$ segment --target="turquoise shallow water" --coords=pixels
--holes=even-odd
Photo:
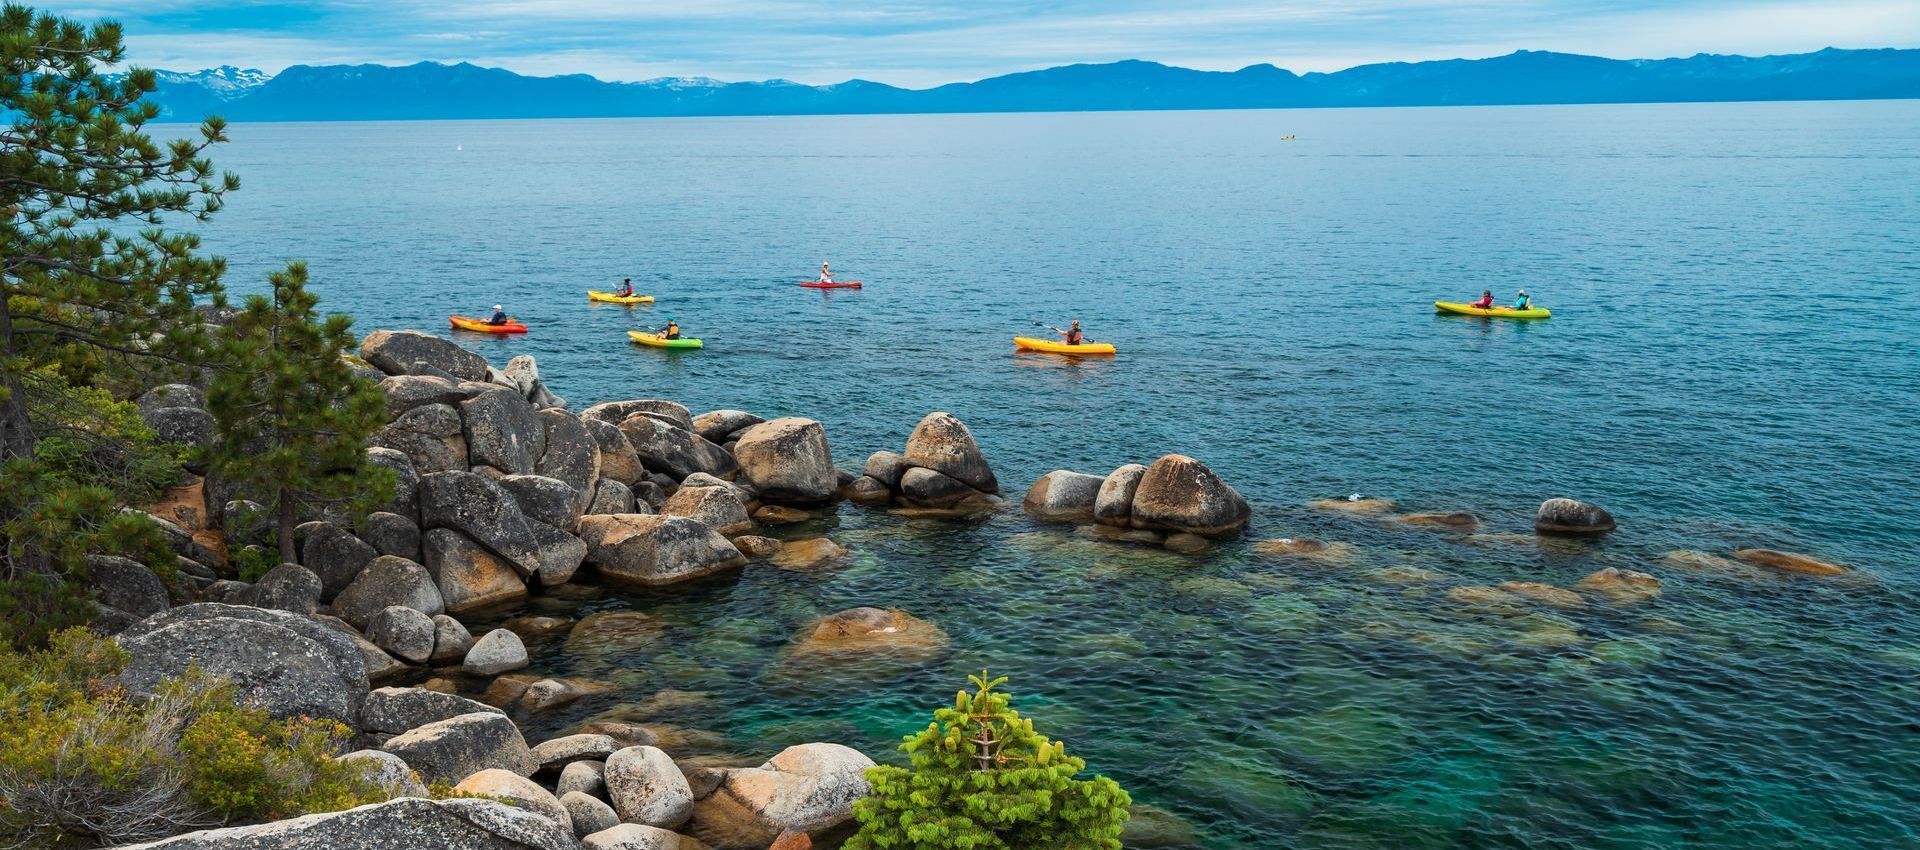
[[[1099,472],[1175,450],[1205,459],[1256,504],[1254,539],[1308,534],[1352,545],[1334,562],[1266,560],[1238,542],[1203,560],[1095,543],[1009,513],[977,526],[924,525],[848,507],[823,530],[852,550],[844,564],[810,574],[761,567],[686,589],[591,599],[588,608],[640,607],[667,622],[659,639],[609,657],[536,644],[539,668],[616,681],[632,699],[672,686],[711,696],[667,720],[725,735],[708,749],[758,754],[797,740],[838,739],[881,754],[982,665],[1004,673],[1045,728],[1149,802],[1187,818],[1203,847],[1622,847],[1897,846],[1919,840],[1920,630],[1913,617],[1920,546],[1920,352],[1920,102],[1120,114],[241,125],[218,160],[246,182],[207,235],[244,291],[285,258],[309,258],[320,293],[362,327],[444,328],[446,314],[503,303],[535,328],[526,338],[464,340],[496,361],[531,352],[553,388],[576,403],[645,396],[822,419],[845,466],[900,443],[926,410],[950,409],[969,423],[1013,495],[1054,467]],[[952,651],[917,669],[794,668],[784,647],[812,616],[857,604],[899,605],[952,634]],[[1567,585],[1606,565],[1660,576],[1664,595],[1639,605],[1474,607],[1447,591],[1517,579]],[[1791,580],[1680,569],[1665,554],[1760,545],[1806,551],[1859,568],[1843,580]],[[1359,491],[1412,510],[1474,510],[1487,520],[1486,536],[1438,533],[1314,511],[1308,501]],[[1624,528],[1593,546],[1539,544],[1525,534],[1533,505],[1559,494],[1607,504]],[[1119,359],[1075,363],[1011,352],[1011,335],[1074,317],[1123,349]],[[1556,317],[1530,325],[1433,316],[1428,302],[1525,287]],[[673,315],[709,347],[683,356],[627,346],[622,332]],[[588,306],[581,291],[631,275],[661,301],[651,309]],[[825,259],[866,290],[825,294],[792,287]],[[535,721],[553,731],[607,707],[603,699]]]

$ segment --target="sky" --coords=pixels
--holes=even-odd
[[[1806,52],[1826,47],[1920,47],[1920,0],[1213,0],[1150,2],[1142,0],[908,0],[899,3],[843,0],[121,0],[27,0],[34,7],[83,19],[112,18],[125,24],[133,63],[183,72],[227,64],[275,72],[293,64],[469,62],[536,75],[587,73],[611,81],[668,76],[708,76],[729,81],[783,78],[820,85],[855,78],[919,87],[1077,62],[1143,59],[1208,70],[1229,70],[1264,62],[1299,72],[1336,70],[1368,62],[1490,57],[1521,49],[1554,50],[1626,58],[1660,58],[1705,52],[1753,55]]]

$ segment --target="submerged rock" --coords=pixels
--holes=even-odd
[[[665,630],[666,624],[658,618],[639,611],[602,611],[587,616],[574,626],[567,639],[564,650],[568,655],[593,655],[626,654],[654,643]]]
[[[1781,572],[1805,575],[1826,576],[1843,574],[1849,572],[1847,567],[1827,562],[1808,555],[1761,548],[1736,550],[1735,557],[1745,562]]]
[[[1617,602],[1628,603],[1643,601],[1658,596],[1662,590],[1658,578],[1646,573],[1610,567],[1594,572],[1581,580],[1577,585],[1583,590],[1606,596]]]
[[[1535,518],[1536,532],[1552,534],[1583,535],[1598,534],[1614,530],[1616,526],[1615,520],[1608,511],[1598,505],[1564,498],[1554,498],[1543,502],[1538,509]]]
[[[1309,506],[1318,510],[1366,516],[1371,516],[1385,514],[1395,509],[1398,504],[1392,500],[1381,498],[1358,498],[1350,497],[1342,499],[1324,499],[1310,502]]]
[[[1438,513],[1415,513],[1399,515],[1392,518],[1397,522],[1414,526],[1447,530],[1473,530],[1481,527],[1481,522],[1477,516],[1469,512],[1442,512]]]
[[[811,570],[846,555],[846,549],[828,538],[819,538],[782,542],[771,558],[772,564],[783,569],[796,570]]]
[[[950,643],[946,633],[933,624],[914,617],[901,610],[863,607],[842,611],[817,620],[801,637],[796,653],[813,655],[879,652],[920,656],[929,656],[944,649]]]
[[[1586,606],[1585,600],[1576,592],[1548,584],[1533,582],[1509,581],[1498,586],[1500,590],[1526,597],[1553,607],[1566,608],[1578,608]]]

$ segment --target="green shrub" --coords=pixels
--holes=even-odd
[[[0,847],[85,848],[148,840],[194,829],[342,809],[386,799],[386,793],[361,766],[334,759],[350,732],[338,723],[305,719],[274,720],[261,709],[236,705],[233,687],[195,672],[165,683],[153,699],[136,703],[112,682],[127,658],[115,644],[80,628],[57,633],[45,651],[27,653],[0,650]]]
[[[1118,850],[1131,798],[1108,778],[1074,779],[1086,766],[1082,759],[1066,755],[1064,745],[1036,733],[1031,722],[1010,708],[1010,696],[995,690],[1006,678],[988,679],[984,673],[971,679],[975,692],[959,691],[953,707],[936,710],[934,724],[904,739],[901,749],[909,755],[910,767],[880,766],[867,771],[873,793],[853,806],[860,830],[845,846],[850,850],[932,850],[949,847],[955,850]]]

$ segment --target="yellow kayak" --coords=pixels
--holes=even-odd
[[[1489,309],[1477,308],[1465,303],[1437,301],[1433,304],[1439,312],[1463,315],[1523,319],[1542,319],[1551,317],[1550,309],[1536,307],[1524,310],[1515,310],[1511,308],[1498,306]]]
[[[1063,342],[1045,339],[1015,336],[1014,340],[1017,350],[1021,350],[1070,355],[1116,355],[1116,347],[1110,343],[1097,342],[1072,345]]]
[[[622,296],[609,292],[590,290],[587,293],[591,301],[631,305],[632,304],[653,303],[655,299],[651,296],[644,295]]]
[[[628,336],[632,342],[652,347],[671,349],[698,349],[703,348],[702,340],[694,338],[664,339],[655,334],[638,331],[629,331]]]

